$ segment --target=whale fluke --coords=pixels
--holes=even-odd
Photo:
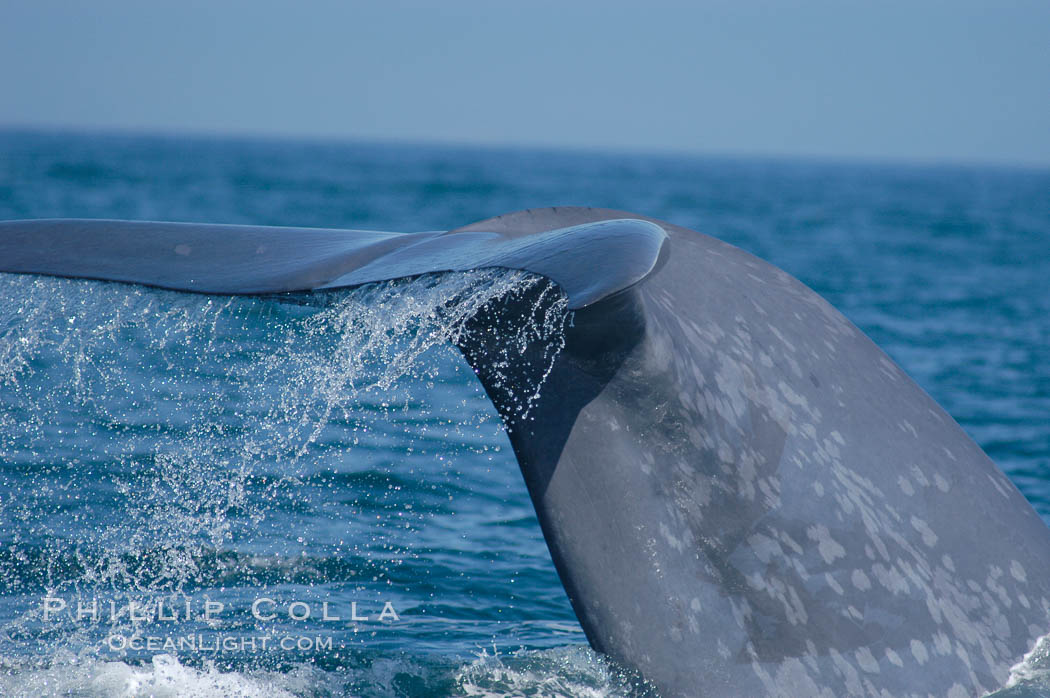
[[[200,292],[250,294],[332,288],[434,272],[503,267],[537,273],[563,289],[571,310],[561,348],[527,417],[508,406],[507,374],[490,365],[504,338],[488,329],[526,317],[523,307],[497,304],[483,309],[459,344],[503,418],[559,575],[592,647],[638,670],[665,696],[734,695],[973,695],[1000,687],[1014,665],[1050,627],[1050,532],[1018,490],[952,419],[867,337],[819,296],[788,274],[728,244],[666,222],[604,209],[558,208],[517,212],[447,232],[401,233],[109,221],[17,221],[0,223],[0,271],[106,279]],[[534,380],[525,361],[515,380]]]
[[[344,287],[435,272],[499,267],[527,271],[551,278],[569,295],[571,307],[580,307],[636,283],[653,269],[667,234],[656,224],[635,219],[592,221],[576,226],[564,226],[528,235],[493,231],[398,233],[307,228],[83,219],[46,219],[23,221],[0,221],[0,271],[130,282],[169,289],[218,294],[260,294]],[[600,259],[600,273],[592,265]]]

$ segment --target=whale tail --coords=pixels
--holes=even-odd
[[[545,278],[524,294],[491,302],[477,313],[457,342],[504,421],[560,577],[592,646],[641,671],[665,695],[836,695],[875,692],[943,694],[957,686],[968,693],[995,689],[1050,622],[1050,533],[1022,496],[961,428],[862,333],[819,296],[780,270],[716,239],[663,222],[603,209],[561,208],[518,212],[447,232],[404,234],[335,230],[76,220],[0,222],[0,271],[115,280],[204,293],[258,294],[333,288],[435,272],[490,268],[520,269]],[[509,352],[507,326],[562,322],[564,332],[529,338]]]

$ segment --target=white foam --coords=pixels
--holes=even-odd
[[[475,660],[459,668],[455,673],[454,680],[462,695],[483,698],[510,696],[571,696],[575,698],[600,698],[623,695],[630,682],[629,678],[621,675],[618,669],[606,659],[584,646],[573,646],[540,651],[521,651],[506,655],[492,654],[482,651]],[[636,691],[641,685],[631,685]]]
[[[1018,687],[1029,688],[1041,695],[1050,690],[1050,635],[1044,635],[1037,640],[1032,650],[1025,654],[1021,661],[1011,667],[1010,675],[1004,687],[1008,689]]]
[[[433,693],[480,698],[511,696],[563,696],[577,698],[604,698],[623,695],[647,695],[645,686],[590,649],[580,645],[543,650],[523,650],[507,654],[482,652],[473,660],[449,667],[444,661],[398,657],[378,658],[361,667],[348,667],[338,672],[328,672],[303,664],[288,672],[256,670],[246,671],[222,671],[209,662],[200,668],[185,665],[172,655],[159,653],[148,663],[138,665],[59,654],[47,666],[32,668],[8,667],[0,673],[0,695],[9,698],[44,698],[72,696],[87,698],[287,698],[301,696],[403,695],[397,684],[412,676],[422,686],[429,686]]]
[[[15,697],[83,696],[93,698],[171,698],[191,696],[195,698],[285,698],[301,694],[304,679],[296,674],[223,672],[210,665],[200,669],[184,666],[172,655],[162,654],[154,657],[149,665],[135,666],[123,662],[74,659],[56,662],[46,668],[16,672],[0,677],[0,695]]]

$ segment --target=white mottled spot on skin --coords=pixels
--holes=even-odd
[[[767,478],[763,478],[758,481],[758,487],[764,498],[764,500],[769,508],[775,509],[779,508],[780,503],[779,498],[779,493],[777,489],[778,481]]]
[[[998,478],[991,474],[986,475],[997,491],[1005,498],[1009,499],[1009,490],[1002,484]]]
[[[938,542],[938,537],[924,520],[914,516],[911,519],[911,524],[914,529],[921,534],[923,542],[929,547],[933,547]]]
[[[862,591],[865,591],[871,588],[871,584],[870,580],[863,570],[857,569],[852,574],[852,582],[856,588]]]
[[[962,685],[955,683],[948,692],[947,698],[968,698],[971,694]]]
[[[732,613],[740,628],[745,628],[748,622],[750,622],[752,614],[749,604],[746,599],[732,605]]]
[[[944,493],[948,493],[950,490],[950,485],[946,478],[939,474],[934,475],[934,482],[937,488]]]
[[[775,540],[761,533],[755,533],[748,538],[748,544],[754,555],[764,564],[768,564],[773,557],[782,557],[784,553],[780,544]]]
[[[733,423],[745,415],[746,405],[742,388],[746,384],[745,375],[746,370],[738,363],[727,356],[723,356],[714,377],[716,385],[728,402],[727,406],[719,413],[728,421]]]
[[[1019,582],[1026,583],[1026,573],[1024,568],[1019,561],[1015,560],[1011,562],[1010,571],[1012,577]]]
[[[898,483],[902,491],[908,496],[912,496],[915,492],[914,488],[911,483],[907,478],[902,475],[898,479]]]
[[[774,327],[770,326],[769,328],[774,335],[787,347],[789,351],[794,352],[796,347],[791,343]]]
[[[790,687],[790,691],[796,695],[812,696],[816,698],[823,696],[832,696],[831,692],[826,687],[822,689],[810,676],[806,668],[799,659],[791,658],[783,663],[776,671],[775,677],[767,688],[780,692],[779,687]]]
[[[871,652],[866,646],[857,650],[855,654],[858,666],[863,670],[869,673],[879,673],[880,671],[878,663],[875,659]]]
[[[673,535],[666,523],[662,522],[659,527],[661,534],[670,546],[678,552],[682,552],[684,548],[682,541]]]
[[[939,632],[933,636],[934,648],[937,653],[943,656],[947,656],[951,654],[951,642],[947,635],[942,632]]]
[[[256,254],[263,254],[267,251],[268,247],[269,246],[265,244],[260,244],[257,248],[256,250]]]
[[[885,652],[887,659],[893,664],[899,667],[903,668],[903,662],[901,658],[893,649],[887,648]]]
[[[899,380],[900,369],[887,358],[885,357],[880,357],[880,371],[892,380]]]
[[[829,653],[834,665],[836,671],[843,679],[845,683],[845,689],[844,694],[849,695],[863,695],[865,692],[859,678],[859,675],[855,667],[849,662],[834,648],[830,648]]]
[[[971,667],[971,662],[969,658],[969,654],[965,648],[958,641],[956,644],[956,654],[963,662],[967,667]]]
[[[807,536],[812,540],[818,542],[818,551],[827,564],[831,564],[836,558],[845,557],[845,551],[844,547],[832,538],[828,528],[822,524],[809,527],[807,530]]]
[[[913,656],[917,662],[921,665],[925,664],[929,658],[929,654],[924,643],[916,639],[913,639],[910,644],[910,648]]]
[[[824,488],[822,484],[818,482],[814,482],[813,486],[815,491],[818,496],[822,497],[824,494]]]
[[[793,538],[785,532],[781,531],[778,538],[797,555],[801,555],[804,551],[803,547],[796,542]]]
[[[796,392],[785,382],[781,381],[778,385],[778,389],[780,393],[789,404],[801,407],[808,410],[808,401],[804,396]]]
[[[691,610],[698,612],[702,609],[701,601],[695,597],[690,601],[690,606]]]
[[[811,639],[806,641],[806,652],[802,659],[809,668],[813,671],[819,673],[819,666],[815,658],[818,656],[818,651],[816,646]]]
[[[183,256],[187,256],[191,253],[192,249],[189,245],[184,244],[180,244],[175,246],[174,251],[177,255]]]
[[[1012,599],[1004,586],[998,580],[1004,576],[1003,570],[997,566],[993,566],[986,581],[985,586],[991,591],[997,595],[1002,605],[1008,608],[1012,605]]]
[[[808,622],[808,614],[797,592],[794,588],[789,586],[787,590],[787,597],[784,601],[786,608],[788,620],[794,625],[805,624]]]
[[[872,566],[872,571],[880,584],[892,593],[907,593],[909,589],[909,585],[904,577],[896,567],[887,567],[881,564],[876,564]]]
[[[830,439],[824,439],[822,445],[823,449],[832,460],[840,460],[840,450],[839,445]]]
[[[920,485],[924,487],[928,487],[930,483],[924,472],[916,465],[912,465],[911,471],[913,479]]]
[[[844,592],[843,588],[838,583],[830,573],[826,573],[825,576],[827,582],[830,588],[836,592],[837,594],[842,595]]]

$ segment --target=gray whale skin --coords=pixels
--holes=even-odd
[[[586,208],[549,208],[508,214],[449,232],[404,233],[86,220],[0,222],[0,270],[123,281],[197,292],[255,294],[340,287],[441,271],[502,267],[532,271],[560,287],[570,301],[565,343],[529,416],[523,420],[485,357],[500,346],[500,323],[522,321],[526,307],[486,307],[460,345],[503,418],[558,573],[592,647],[637,670],[664,696],[974,695],[1000,687],[1014,665],[1050,627],[1050,532],[1021,494],[959,426],[869,339],[820,297],[788,274],[730,245],[675,225],[621,212]],[[533,365],[524,358],[513,379],[535,380]]]

